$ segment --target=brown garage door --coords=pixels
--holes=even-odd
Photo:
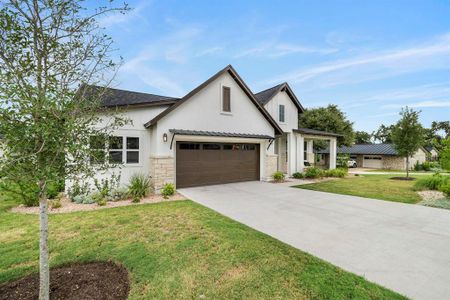
[[[177,142],[176,155],[176,183],[178,188],[185,187],[216,184],[255,180],[259,180],[259,144],[207,143]]]

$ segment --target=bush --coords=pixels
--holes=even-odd
[[[109,195],[111,201],[118,201],[125,200],[129,198],[128,191],[126,188],[118,188],[113,190],[112,190]]]
[[[319,178],[323,177],[323,170],[319,169],[321,168],[313,167],[309,167],[311,168],[307,168],[304,174],[305,177],[308,178],[312,179]]]
[[[130,182],[128,186],[128,195],[133,199],[133,203],[136,199],[140,200],[142,198],[143,198],[149,194],[150,190],[150,181],[149,177],[143,174],[135,174],[131,177]]]
[[[279,171],[278,171],[274,173],[273,172],[272,177],[275,182],[280,182],[284,181],[285,177],[285,174],[283,172]]]
[[[431,164],[428,162],[426,161],[422,163],[422,169],[425,171],[430,171],[431,167]]]
[[[175,187],[174,184],[170,183],[167,183],[162,187],[161,192],[161,193],[166,200],[169,196],[170,196],[174,195],[175,191]]]
[[[327,170],[323,171],[325,177],[332,177],[341,178],[345,177],[348,173],[348,170],[343,168],[336,168],[338,169]]]
[[[37,184],[34,182],[29,182],[25,180],[22,182],[14,182],[7,180],[3,180],[0,184],[0,191],[2,195],[6,199],[15,201],[19,200],[23,204],[28,207],[35,206],[39,206],[39,190]]]
[[[111,174],[111,178],[106,178],[102,179],[99,181],[98,179],[94,179],[94,184],[98,191],[104,195],[106,198],[106,196],[111,194],[112,190],[116,189],[119,187],[120,181],[120,175]]]
[[[302,173],[300,172],[296,172],[292,174],[292,177],[298,179],[302,179],[306,176]]]
[[[419,161],[416,161],[415,165],[414,166],[414,171],[419,171],[423,170],[423,168],[421,164],[420,165]]]
[[[57,198],[49,201],[49,205],[51,209],[56,209],[62,207],[61,200],[60,198]]]
[[[59,193],[64,191],[65,185],[64,180],[59,180],[57,181],[48,183],[47,186],[47,195],[48,199],[53,199],[57,197]]]
[[[446,185],[450,180],[448,176],[444,176],[438,173],[437,173],[430,176],[424,176],[424,177],[417,180],[416,181],[414,185],[414,189],[417,190],[422,190],[426,189],[431,190],[439,190],[441,186]]]
[[[85,196],[89,194],[90,188],[89,184],[86,182],[81,182],[77,180],[75,181],[74,181],[72,185],[68,190],[68,195],[70,199],[75,202],[77,201],[74,201],[75,197],[79,196],[80,195]]]
[[[448,181],[448,182],[444,184],[440,187],[440,191],[442,191],[449,199],[450,197],[450,181]]]

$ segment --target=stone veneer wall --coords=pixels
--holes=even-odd
[[[169,183],[174,183],[175,177],[174,158],[170,156],[155,156],[150,158],[150,172],[152,179],[154,188],[157,193],[160,190],[164,184]]]
[[[277,171],[277,167],[278,155],[274,154],[276,155],[266,155],[265,160],[265,173],[263,177],[264,179],[268,181],[272,179],[272,174],[276,172]]]
[[[389,156],[385,155],[382,157],[383,163],[383,168],[385,169],[389,169],[400,170],[405,169],[406,165],[405,159],[401,157],[395,156]]]

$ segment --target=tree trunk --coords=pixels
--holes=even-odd
[[[49,300],[49,265],[48,242],[48,201],[45,194],[40,198],[40,281],[39,300]]]
[[[407,176],[405,177],[409,178],[409,156],[407,156],[406,159],[406,174]]]

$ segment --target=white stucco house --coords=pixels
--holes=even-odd
[[[165,183],[175,183],[176,188],[252,180],[268,180],[277,169],[289,175],[295,172],[304,170],[305,161],[314,161],[313,144],[314,139],[326,140],[330,142],[330,168],[336,168],[336,144],[337,134],[298,127],[298,119],[304,109],[287,82],[254,94],[230,64],[183,97],[178,98],[114,89],[109,89],[102,102],[107,107],[123,107],[125,116],[133,122],[115,131],[110,141],[108,150],[110,159],[122,165],[106,173],[120,172],[122,184],[127,184],[133,173],[142,173],[150,175],[157,190]]]

